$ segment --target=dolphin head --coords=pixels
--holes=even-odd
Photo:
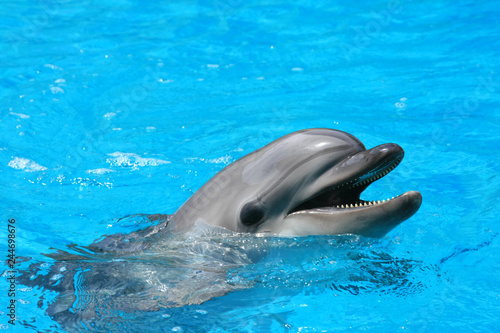
[[[370,184],[393,170],[402,160],[404,152],[399,145],[388,143],[367,150],[359,140],[348,133],[331,129],[308,129],[289,134],[242,158],[223,169],[193,195],[176,213],[172,219],[179,229],[198,221],[222,227],[238,232],[248,232],[292,236],[348,234],[356,234],[369,237],[380,237],[411,216],[419,209],[422,199],[420,193],[415,191],[407,192],[387,201],[368,201],[360,199],[360,195]]]

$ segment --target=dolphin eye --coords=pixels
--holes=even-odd
[[[249,203],[245,204],[240,213],[240,219],[243,224],[247,226],[250,226],[259,223],[264,217],[265,213],[262,207],[258,204],[254,202]]]

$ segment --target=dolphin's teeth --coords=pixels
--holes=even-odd
[[[358,207],[358,204],[356,202],[355,207]]]
[[[385,203],[386,200],[384,200],[386,199],[382,200],[382,203]]]
[[[344,205],[341,205],[341,208],[344,208]]]

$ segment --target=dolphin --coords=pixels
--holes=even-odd
[[[28,260],[29,268],[19,270],[18,283],[33,287],[39,298],[39,307],[46,303],[46,313],[67,331],[81,331],[90,328],[109,331],[111,322],[121,331],[130,329],[129,325],[143,327],[143,320],[135,319],[139,315],[168,309],[203,303],[213,298],[251,287],[262,279],[259,274],[253,278],[244,267],[258,264],[271,250],[287,249],[287,236],[354,234],[369,237],[380,237],[411,216],[419,209],[422,199],[419,192],[411,191],[387,201],[368,201],[360,199],[362,192],[373,182],[389,173],[402,161],[404,150],[396,144],[384,144],[367,150],[360,141],[348,133],[331,129],[308,129],[289,134],[242,158],[220,171],[183,204],[174,215],[134,215],[109,223],[148,226],[142,229],[125,234],[120,233],[104,236],[88,246],[67,245],[67,250],[51,249],[57,252],[44,255],[54,260],[48,263]],[[38,294],[38,287],[58,293],[52,301],[47,302],[45,293]],[[376,277],[374,284],[387,284],[378,280],[379,274],[365,274]],[[351,247],[347,246],[346,260],[356,260],[350,258]],[[273,236],[269,241],[253,234]],[[124,321],[128,328],[120,327]]]
[[[284,136],[231,164],[219,172],[182,205],[171,218],[178,230],[190,227],[197,222],[225,228],[235,232],[246,232],[277,236],[295,236],[353,234],[375,238],[379,238],[416,213],[422,202],[421,194],[416,191],[409,191],[391,199],[368,201],[359,198],[362,192],[372,183],[392,171],[403,160],[404,152],[399,145],[392,143],[383,144],[367,150],[361,141],[352,135],[338,130],[322,128],[300,130]]]

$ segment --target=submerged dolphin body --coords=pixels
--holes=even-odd
[[[384,144],[367,150],[359,140],[347,133],[331,129],[308,129],[289,134],[242,158],[222,170],[201,188],[172,216],[178,230],[190,226],[196,221],[223,227],[236,232],[247,232],[289,236],[355,234],[370,237],[381,237],[419,210],[422,199],[419,192],[411,191],[387,201],[366,201],[360,199],[360,195],[371,183],[387,174],[400,163],[404,155],[403,149],[395,144]]]

